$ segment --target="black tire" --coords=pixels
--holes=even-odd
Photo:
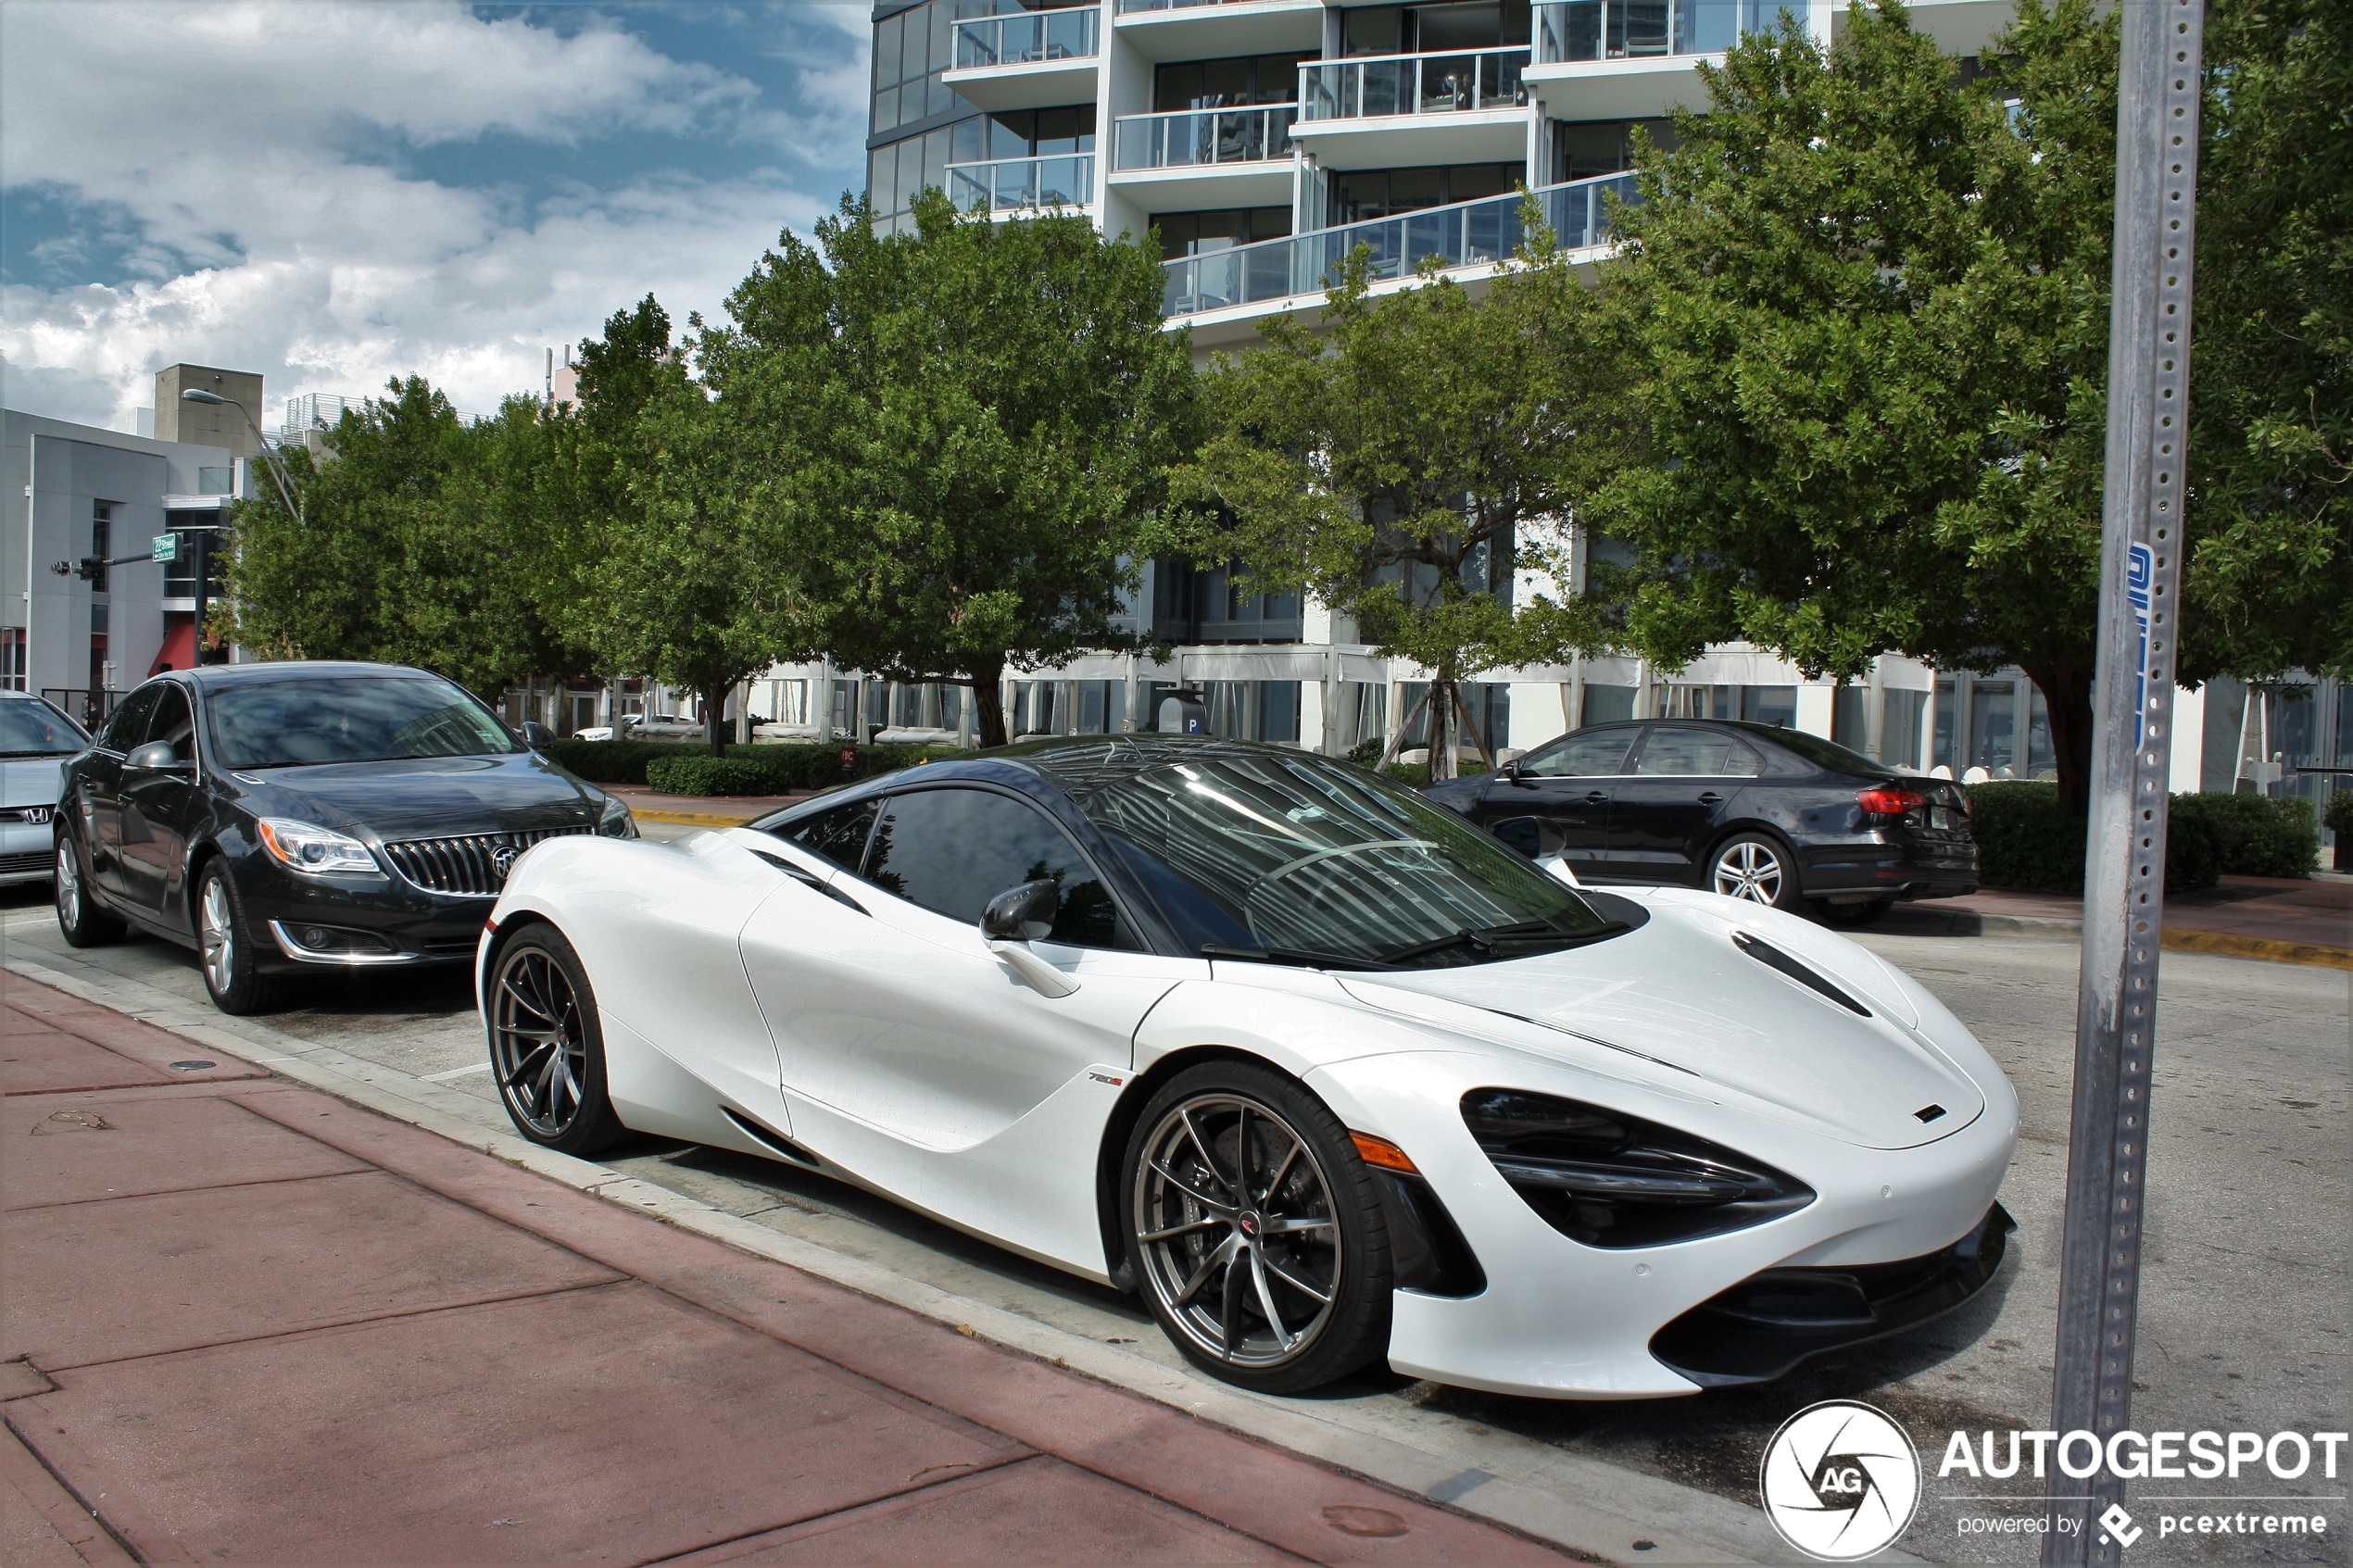
[[[1130,1136],[1122,1165],[1121,1216],[1129,1266],[1146,1303],[1172,1341],[1191,1362],[1223,1381],[1277,1395],[1312,1389],[1353,1373],[1386,1354],[1394,1266],[1374,1180],[1339,1118],[1296,1080],[1258,1064],[1221,1060],[1181,1072],[1151,1097]]]
[[[574,948],[553,926],[534,923],[499,947],[493,960],[485,1009],[491,1062],[502,1102],[519,1132],[532,1142],[579,1157],[592,1156],[628,1135],[608,1097],[605,1052],[592,989]]]
[[[265,1009],[275,996],[276,984],[260,972],[261,941],[246,914],[226,862],[217,857],[206,863],[197,880],[192,921],[198,939],[199,967],[211,999],[222,1012],[242,1017]]]
[[[1853,928],[1873,925],[1884,918],[1894,906],[1894,899],[1879,898],[1857,904],[1835,904],[1825,901],[1818,902],[1816,908],[1824,923]]]
[[[1718,844],[1710,853],[1703,871],[1704,889],[1786,910],[1795,908],[1801,901],[1798,869],[1794,854],[1780,839],[1767,833],[1737,833]]]
[[[70,833],[61,831],[56,835],[53,872],[53,896],[61,934],[70,947],[86,948],[117,942],[127,933],[126,923],[98,908],[90,890],[87,872]]]

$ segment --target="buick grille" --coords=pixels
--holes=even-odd
[[[591,834],[595,830],[588,823],[571,826],[460,836],[388,842],[383,847],[397,872],[406,880],[423,890],[447,895],[490,897],[498,895],[512,863],[529,847],[552,837]]]

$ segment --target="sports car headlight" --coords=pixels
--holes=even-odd
[[[354,837],[311,823],[292,819],[258,819],[257,826],[261,843],[275,859],[291,870],[306,874],[364,873],[382,875],[381,869],[368,847]]]
[[[1658,1124],[1560,1098],[1495,1087],[1466,1092],[1460,1104],[1466,1123],[1498,1172],[1521,1198],[1555,1229],[1586,1246],[1628,1248],[1684,1241],[1745,1228],[1805,1207],[1818,1195],[1794,1178],[1730,1149]]]
[[[617,797],[609,795],[605,798],[598,831],[604,835],[623,838],[634,838],[638,836],[633,818],[624,801]]]

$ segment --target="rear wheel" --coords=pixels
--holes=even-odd
[[[1124,1191],[1128,1258],[1147,1304],[1183,1355],[1219,1379],[1263,1391],[1283,1394],[1313,1388],[1358,1370],[1382,1354],[1388,1340],[1392,1274],[1390,1246],[1371,1176],[1339,1119],[1303,1086],[1276,1072],[1243,1062],[1219,1061],[1182,1072],[1151,1098],[1128,1142]]]
[[[1709,886],[1715,893],[1786,909],[1798,901],[1797,871],[1790,852],[1778,840],[1760,834],[1740,834],[1720,844],[1710,859]]]
[[[503,1103],[520,1133],[535,1143],[583,1158],[610,1146],[626,1135],[607,1096],[604,1047],[592,989],[574,949],[553,927],[535,924],[506,944],[498,953],[488,994],[491,1060]]]
[[[56,859],[53,872],[53,891],[61,934],[71,947],[83,948],[119,941],[126,933],[126,923],[98,909],[91,897],[70,834],[60,832],[56,840]]]

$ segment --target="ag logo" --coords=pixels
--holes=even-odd
[[[1919,1501],[1920,1472],[1916,1450],[1905,1432],[1885,1413],[1859,1402],[1834,1400],[1809,1406],[1784,1424],[1768,1444],[1760,1469],[1760,1495],[1768,1518],[1784,1540],[1806,1555],[1831,1562],[1867,1558],[1894,1542],[1909,1525]]]

